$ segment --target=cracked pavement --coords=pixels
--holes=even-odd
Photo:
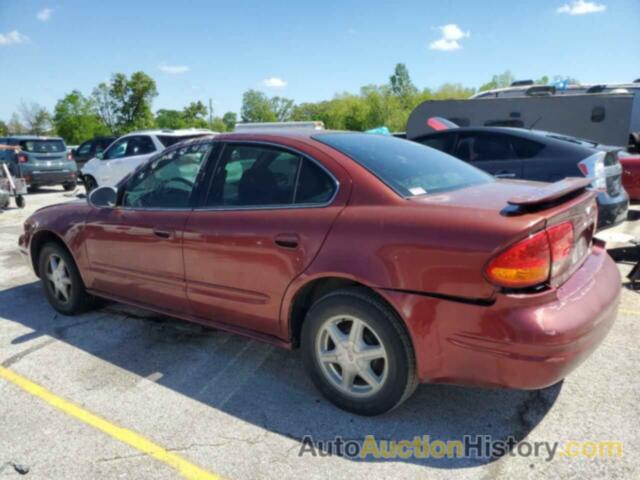
[[[48,306],[35,277],[19,257],[16,243],[24,218],[39,206],[72,199],[53,187],[27,197],[27,209],[0,212],[0,363],[60,396],[120,426],[128,428],[205,469],[230,479],[283,478],[428,478],[637,478],[640,471],[640,434],[636,424],[640,414],[640,382],[638,378],[640,326],[640,292],[625,288],[619,318],[603,344],[582,366],[559,385],[533,392],[489,390],[440,385],[422,385],[406,404],[383,417],[363,418],[338,410],[323,399],[304,374],[299,353],[282,351],[262,343],[115,304],[75,318],[58,315]],[[55,409],[0,378],[0,478],[22,477],[12,465],[29,466],[24,478],[114,478],[177,478],[177,473],[168,466]],[[624,456],[619,459],[553,459],[508,456],[498,459],[414,459],[387,461],[359,461],[333,456],[298,456],[305,434],[326,441],[339,435],[346,439],[363,439],[366,435],[399,440],[425,435],[442,440],[458,439],[466,434],[534,441],[623,440]],[[636,205],[632,221],[615,230],[640,237],[640,209]],[[622,273],[629,272],[631,251],[613,243]]]

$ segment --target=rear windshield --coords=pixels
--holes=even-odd
[[[27,152],[42,153],[54,153],[65,152],[66,148],[64,142],[61,140],[23,140],[19,142],[21,149]]]
[[[166,148],[180,142],[191,139],[201,137],[207,134],[194,134],[196,135],[173,136],[162,135],[157,137],[164,146]]]
[[[332,147],[348,156],[371,172],[402,196],[408,197],[453,190],[473,185],[492,182],[493,177],[470,165],[442,152],[411,141],[380,135],[352,133],[317,134],[313,138]]]

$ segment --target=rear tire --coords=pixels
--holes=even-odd
[[[409,337],[396,313],[387,305],[371,293],[363,289],[351,288],[332,292],[315,302],[309,311],[303,324],[301,341],[303,361],[306,369],[314,384],[327,399],[339,407],[356,414],[370,416],[384,413],[398,406],[413,393],[418,383],[413,348]]]
[[[40,252],[38,264],[40,279],[46,296],[53,309],[65,315],[74,315],[85,312],[94,306],[96,302],[96,298],[87,293],[83,282],[74,260],[66,248],[55,242],[51,242],[44,245]]]
[[[71,191],[76,189],[77,185],[77,183],[75,182],[71,182],[69,183],[65,183],[62,185],[64,190],[67,191]]]

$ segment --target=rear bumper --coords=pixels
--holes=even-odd
[[[419,379],[423,382],[437,382],[524,389],[542,388],[558,382],[566,376],[594,351],[604,338],[615,320],[621,287],[619,270],[603,248],[596,247],[583,266],[560,288],[538,294],[516,295],[498,294],[495,303],[489,306],[467,304],[419,295],[380,291],[404,317],[414,345]]]
[[[620,194],[614,197],[610,196],[605,193],[599,193],[597,197],[598,207],[598,230],[615,226],[625,221],[627,218],[629,203],[629,196],[623,189]]]
[[[77,171],[26,171],[22,174],[29,185],[56,185],[73,182],[77,180]]]

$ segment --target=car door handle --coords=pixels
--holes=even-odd
[[[274,240],[277,245],[283,248],[293,249],[298,247],[299,243],[299,236],[296,234],[283,234],[285,233],[276,235]]]
[[[514,178],[516,177],[516,173],[513,172],[503,171],[495,174],[494,177],[499,178]]]
[[[157,237],[163,239],[170,239],[172,236],[172,232],[163,230],[155,229],[153,229],[153,235]]]

